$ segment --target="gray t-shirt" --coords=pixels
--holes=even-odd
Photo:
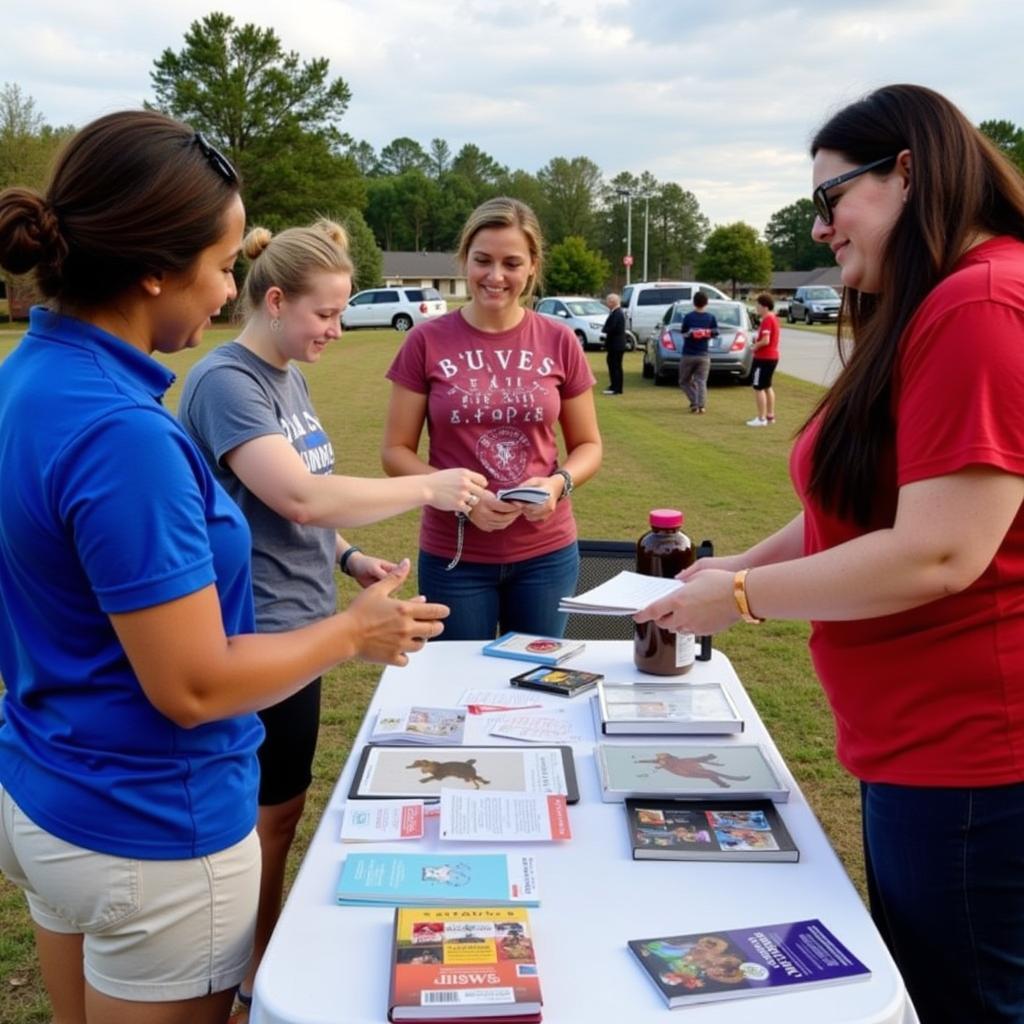
[[[277,514],[244,486],[222,461],[225,454],[256,437],[282,433],[302,458],[311,473],[326,475],[334,471],[334,450],[311,404],[307,382],[297,367],[290,365],[284,370],[274,367],[235,341],[218,348],[196,364],[187,376],[177,414],[183,426],[196,442],[218,480],[240,507],[250,525],[253,541],[253,581],[258,631],[279,632],[302,626],[336,611],[337,593],[334,576],[335,530],[327,528],[299,525]]]

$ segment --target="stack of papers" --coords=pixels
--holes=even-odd
[[[564,612],[601,615],[632,615],[659,599],[674,593],[685,584],[674,578],[653,577],[629,571],[622,571],[618,575],[598,586],[574,597],[565,597],[560,600],[559,610]]]

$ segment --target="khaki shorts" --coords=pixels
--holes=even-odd
[[[32,918],[41,928],[61,934],[83,934],[84,974],[89,984],[101,993],[127,1001],[160,1002],[196,998],[237,986],[246,974],[251,956],[260,878],[260,848],[255,830],[235,846],[212,855],[188,860],[146,860],[117,857],[80,848],[51,835],[31,821],[0,786],[0,867],[10,880],[25,891]]]

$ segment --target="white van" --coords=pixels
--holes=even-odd
[[[659,281],[655,282],[644,282],[628,285],[622,290],[621,303],[625,313],[627,330],[632,333],[640,347],[644,345],[669,306],[678,301],[691,301],[694,293],[699,290],[704,292],[709,299],[726,300],[731,298],[713,285],[700,282]]]

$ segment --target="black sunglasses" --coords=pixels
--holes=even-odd
[[[199,148],[210,164],[224,180],[230,184],[238,184],[239,180],[236,170],[224,155],[206,139],[202,132],[196,132],[192,140]]]
[[[827,180],[814,189],[812,197],[817,215],[825,225],[831,225],[833,220],[833,207],[828,195],[830,190],[859,176],[895,161],[898,158],[894,155],[885,157],[853,169],[838,176]]]

